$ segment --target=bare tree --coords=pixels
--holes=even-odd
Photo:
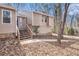
[[[61,18],[59,29],[58,34],[58,43],[61,44],[61,40],[63,37],[64,28],[66,21],[67,14],[68,8],[70,4],[69,3],[65,3],[64,8],[64,12],[62,16],[62,20]]]

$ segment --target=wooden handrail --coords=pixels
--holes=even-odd
[[[18,41],[20,44],[20,32],[18,28],[19,27],[16,28],[17,32],[16,34],[17,34]]]
[[[26,24],[26,25],[30,31],[31,33],[32,35],[33,33],[29,26]]]

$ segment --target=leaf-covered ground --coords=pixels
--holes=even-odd
[[[62,42],[62,44],[60,47],[57,42],[53,41],[55,42],[51,41],[42,41],[38,42],[33,42],[28,44],[22,45],[25,47],[26,55],[31,56],[58,56],[56,55],[61,56],[72,56],[75,55],[73,56],[77,55],[75,56],[79,55],[79,42],[77,41],[76,41]]]
[[[18,45],[18,41],[16,39],[12,39],[8,38],[10,39],[0,39],[0,56],[22,56],[26,55],[24,51],[24,49],[19,43]]]
[[[61,56],[59,55],[63,56],[64,54],[64,56],[68,55],[69,56],[74,56],[72,55],[76,56],[74,55],[78,56],[77,55],[79,56],[79,41],[77,40],[71,40],[67,41],[66,39],[66,41],[62,41],[62,43],[60,47],[56,40],[50,39],[43,40],[41,39],[37,39],[25,40],[21,41],[21,44],[18,44],[17,40],[13,39],[7,39],[5,40],[0,40],[0,55],[3,56]]]

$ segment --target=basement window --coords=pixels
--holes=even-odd
[[[3,10],[2,12],[3,18],[2,23],[11,23],[11,12],[8,10]]]

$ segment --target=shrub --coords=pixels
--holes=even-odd
[[[53,27],[51,30],[53,33],[57,33],[57,28],[54,29]]]
[[[73,28],[70,28],[68,31],[69,36],[70,35],[74,35],[75,33]]]
[[[33,26],[33,32],[37,35],[38,32],[39,34],[38,28],[40,27],[38,26]]]

